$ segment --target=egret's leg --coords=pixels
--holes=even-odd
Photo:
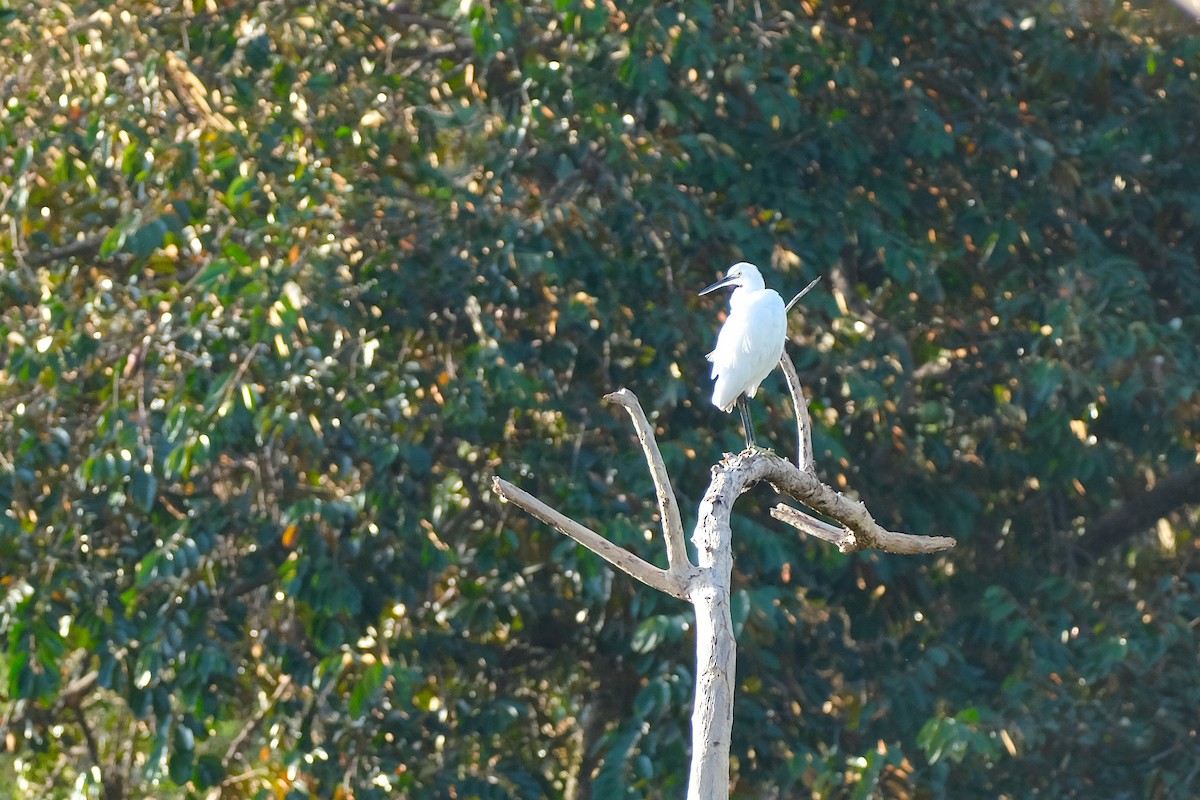
[[[756,442],[754,434],[753,424],[748,404],[745,395],[740,395],[737,400],[737,405],[740,412],[745,432],[747,448],[752,448],[756,447]]]

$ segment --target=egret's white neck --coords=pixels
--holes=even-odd
[[[761,276],[757,274],[745,275],[742,283],[735,288],[730,297],[730,305],[731,309],[735,308],[751,300],[754,294],[765,289],[765,285]]]

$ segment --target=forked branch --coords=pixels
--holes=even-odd
[[[781,361],[796,413],[798,448],[795,465],[768,451],[750,448],[713,466],[711,483],[702,500],[693,537],[697,559],[695,564],[689,559],[678,506],[652,428],[634,394],[624,389],[605,397],[625,408],[634,424],[653,479],[667,548],[668,569],[661,569],[613,543],[503,479],[494,478],[494,491],[647,585],[693,604],[696,615],[696,690],[692,721],[692,759],[687,800],[728,800],[736,643],[731,616],[731,578],[733,558],[730,516],[736,497],[759,481],[765,481],[808,508],[839,523],[833,526],[802,510],[781,505],[772,510],[772,515],[808,534],[830,542],[847,552],[871,548],[902,554],[929,553],[955,546],[955,540],[945,537],[925,537],[889,531],[880,526],[862,503],[846,497],[821,481],[815,473],[808,404],[793,364],[785,353]]]
[[[940,536],[926,536],[890,531],[880,526],[862,503],[837,492],[808,473],[801,473],[790,468],[773,470],[767,478],[777,490],[794,498],[805,505],[842,523],[842,528],[828,524],[798,509],[782,504],[771,509],[771,515],[803,532],[834,544],[844,553],[870,549],[903,555],[928,554],[952,548],[957,544],[955,538]]]
[[[626,388],[604,396],[604,400],[619,404],[626,409],[633,421],[648,464],[656,491],[665,541],[669,568],[678,571],[690,569],[691,565],[688,558],[680,512],[661,453],[647,418],[635,395]]]
[[[668,568],[664,570],[648,562],[547,505],[532,495],[499,477],[493,478],[494,489],[498,494],[569,537],[618,568],[647,585],[680,599],[688,600],[688,584],[696,570],[688,557],[680,513],[661,453],[648,420],[635,395],[626,388],[605,396],[605,399],[625,407],[634,424],[648,464],[656,491],[668,558]]]
[[[846,497],[822,482],[816,477],[807,399],[793,363],[785,351],[780,361],[795,411],[798,435],[798,451],[795,470],[784,469],[780,466],[767,478],[779,492],[790,496],[807,506],[842,523],[841,527],[829,524],[799,509],[780,504],[771,510],[771,515],[807,534],[831,543],[845,553],[873,549],[898,554],[927,554],[955,547],[954,538],[935,536],[921,536],[887,530],[880,526],[862,503]],[[813,287],[815,281],[796,297],[796,301]]]
[[[503,479],[496,476],[493,480],[493,489],[501,496],[593,552],[614,566],[649,586],[681,599],[687,600],[686,588],[687,582],[683,577],[657,567],[644,560],[549,506],[537,498]]]
[[[801,472],[810,472],[814,470],[813,450],[811,434],[811,422],[808,410],[808,403],[794,365],[785,352],[780,360],[780,366],[784,374],[792,401],[797,423],[798,443],[796,466]]]

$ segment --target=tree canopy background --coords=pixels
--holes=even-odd
[[[737,421],[710,407],[705,359],[721,311],[693,295],[736,259],[756,261],[785,298],[819,274],[826,278],[793,317],[789,349],[812,396],[818,469],[893,528],[960,538],[943,557],[844,556],[769,520],[765,487],[740,501],[735,530],[739,655],[734,760],[736,798],[1186,798],[1200,792],[1200,551],[1197,544],[1200,298],[1200,34],[1171,4],[958,2],[478,2],[0,1],[0,603],[3,775],[15,797],[678,798],[685,774],[693,654],[686,606],[637,587],[553,532],[493,501],[488,484],[497,471],[660,564],[649,481],[627,422],[598,398],[627,385],[653,415],[682,506],[695,509],[711,464],[742,441]],[[777,375],[757,398],[761,437],[787,449],[791,413]]]

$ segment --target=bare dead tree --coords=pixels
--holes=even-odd
[[[677,502],[652,428],[635,395],[625,388],[604,398],[625,408],[634,423],[655,486],[667,552],[667,569],[659,568],[575,521],[502,478],[493,479],[496,493],[569,537],[644,584],[694,605],[696,619],[697,675],[692,720],[692,755],[687,800],[727,800],[729,793],[729,760],[732,727],[736,646],[730,608],[732,557],[730,516],[737,496],[762,480],[809,510],[779,503],[770,514],[806,534],[835,544],[843,553],[873,548],[894,554],[928,554],[956,546],[954,538],[887,531],[878,524],[863,503],[847,497],[821,481],[815,474],[807,400],[792,362],[785,352],[781,362],[795,410],[799,438],[796,464],[757,448],[726,456],[712,468],[712,479],[699,507],[698,520],[692,535],[697,560],[689,558]],[[817,512],[838,524],[827,523],[809,512]]]

